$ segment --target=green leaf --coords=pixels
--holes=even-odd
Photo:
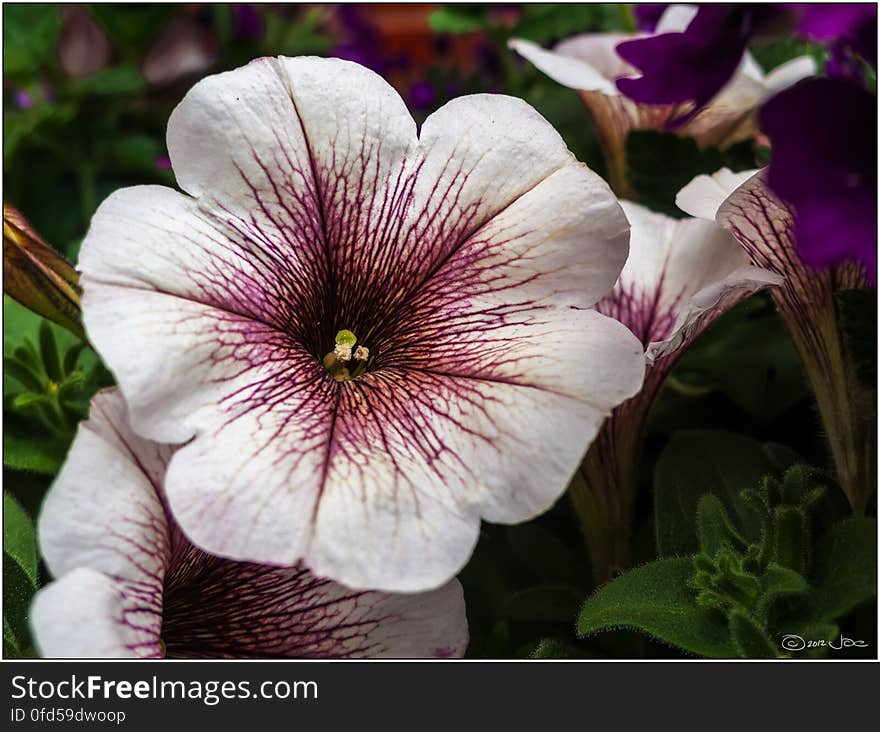
[[[428,18],[429,27],[436,33],[463,34],[478,31],[486,25],[486,12],[478,7],[456,6],[446,6],[431,13]]]
[[[6,428],[3,444],[3,467],[48,475],[56,475],[64,462],[67,446],[62,441],[36,435],[26,434]]]
[[[135,67],[119,66],[102,70],[81,79],[72,86],[71,91],[78,95],[117,96],[131,95],[141,91],[145,86],[145,81],[139,70]]]
[[[784,322],[766,296],[759,294],[738,305],[723,315],[685,352],[673,372],[673,377],[695,387],[714,389],[722,392],[741,409],[763,421],[769,421],[789,410],[808,396],[799,357]]]
[[[44,62],[48,60],[55,49],[61,29],[61,20],[59,8],[56,4],[37,4],[16,3],[3,5],[3,52],[4,74],[34,74]]]
[[[743,658],[775,658],[779,655],[775,644],[765,630],[752,618],[740,610],[733,610],[729,619],[730,636],[739,656]]]
[[[538,43],[546,43],[564,38],[584,31],[597,30],[618,29],[621,18],[619,9],[613,5],[546,3],[523,5],[521,17],[512,31],[512,36],[525,38]]]
[[[605,630],[627,627],[642,631],[660,640],[701,656],[716,658],[736,657],[736,651],[730,640],[726,622],[721,615],[711,610],[698,607],[689,584],[693,571],[692,559],[688,557],[679,557],[652,562],[627,572],[601,588],[587,600],[581,611],[578,623],[578,632],[581,636]]]
[[[738,533],[731,523],[723,504],[717,496],[710,494],[706,494],[700,498],[697,506],[696,525],[700,550],[710,556],[714,556],[726,545],[730,545],[733,541],[740,547],[743,543]]]
[[[698,175],[713,173],[723,166],[723,158],[716,148],[699,149],[691,137],[680,137],[676,134],[647,130],[638,130],[629,133],[626,142],[627,174],[629,181],[638,194],[638,200],[650,208],[680,218],[685,215],[675,204],[675,194]]]
[[[28,623],[30,605],[36,589],[34,584],[25,571],[14,558],[4,551],[3,562],[3,598],[4,642],[13,646],[20,652],[31,647]]]
[[[837,524],[830,528],[815,546],[813,558],[813,570],[810,577],[811,588],[805,608],[797,617],[815,623],[828,623],[836,620],[876,596],[877,552],[877,527],[875,519],[863,518],[854,518]]]
[[[57,383],[61,382],[64,376],[62,371],[60,358],[56,341],[52,330],[49,325],[48,321],[44,320],[40,325],[39,336],[40,353],[46,373],[49,378]]]
[[[530,658],[537,659],[571,659],[583,657],[583,653],[580,649],[560,640],[552,638],[542,638],[534,649],[530,654]]]
[[[37,553],[35,531],[33,521],[16,500],[8,492],[4,492],[3,501],[3,543],[4,549],[20,566],[33,583],[37,585]]]
[[[654,478],[655,512],[658,552],[664,556],[682,555],[696,553],[699,548],[695,528],[697,505],[703,495],[709,493],[717,496],[730,513],[731,519],[743,537],[749,540],[759,540],[761,527],[755,516],[739,499],[739,492],[759,485],[762,477],[769,474],[778,474],[776,458],[771,459],[760,442],[749,437],[723,431],[707,430],[684,430],[674,434],[657,461]]]
[[[141,172],[139,171],[154,172],[156,159],[161,154],[161,146],[159,142],[150,136],[141,134],[133,134],[121,137],[110,142],[104,150],[108,163],[123,171]]]
[[[800,508],[789,506],[778,506],[774,511],[775,542],[774,553],[775,563],[799,573],[804,572],[808,548],[805,544],[806,534],[806,518]]]

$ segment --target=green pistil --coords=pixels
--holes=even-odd
[[[335,339],[336,346],[354,346],[358,340],[352,331],[343,329],[338,332]]]
[[[344,329],[338,332],[335,339],[335,348],[323,358],[322,363],[337,381],[345,381],[355,378],[360,375],[366,370],[367,360],[370,352],[362,346],[355,347],[358,338],[352,331]]]

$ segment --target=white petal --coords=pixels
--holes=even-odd
[[[60,577],[77,568],[86,567],[114,578],[141,586],[145,592],[154,595],[153,602],[161,604],[161,589],[169,551],[168,532],[162,505],[156,493],[156,486],[161,479],[171,448],[152,444],[134,435],[127,426],[124,403],[118,390],[108,390],[95,395],[89,419],[81,423],[64,465],[45,499],[38,522],[40,549],[53,575]]]
[[[659,20],[655,29],[655,34],[678,32],[684,32],[698,12],[698,6],[687,4],[673,4],[666,9]]]
[[[582,458],[587,444],[613,406],[639,390],[643,374],[642,347],[623,326],[594,312],[571,309],[532,314],[533,324],[501,326],[487,334],[469,333],[451,318],[445,320],[445,337],[460,344],[458,349],[438,348],[436,361],[403,369],[384,369],[354,382],[355,393],[339,405],[334,442],[341,458],[331,463],[316,519],[314,542],[306,561],[320,574],[329,574],[352,586],[378,586],[401,592],[435,586],[465,563],[477,538],[480,516],[495,522],[516,523],[545,511],[560,496]],[[549,340],[557,344],[550,352],[540,347]]]
[[[161,656],[159,637],[161,614],[140,611],[137,589],[131,586],[127,589],[105,575],[86,568],[72,570],[39,591],[32,606],[31,623],[37,648],[44,658],[157,658]]]
[[[649,362],[680,349],[688,344],[720,314],[737,302],[758,289],[781,282],[777,275],[749,265],[746,255],[730,235],[714,223],[696,219],[674,219],[648,210],[638,204],[623,202],[624,209],[632,225],[631,255],[611,296],[599,305],[600,310],[626,323],[645,345]]]
[[[354,586],[410,591],[440,586],[464,563],[476,538],[480,517],[513,522],[546,510],[561,493],[606,412],[639,389],[644,367],[641,346],[620,325],[572,307],[590,307],[612,284],[626,255],[627,223],[605,183],[574,161],[557,132],[526,103],[507,96],[477,95],[452,101],[426,120],[419,139],[397,95],[378,77],[351,64],[310,59],[264,61],[202,82],[188,94],[169,125],[169,145],[182,186],[199,198],[197,206],[168,191],[121,193],[101,210],[82,248],[85,320],[89,334],[118,378],[136,431],[160,442],[189,442],[173,456],[166,479],[167,500],[186,534],[201,547],[224,557],[278,564],[302,560],[317,572]],[[338,327],[356,328],[377,366],[352,382],[337,384],[320,363]],[[126,252],[145,251],[136,270],[111,255],[117,240]]]
[[[764,80],[766,90],[765,98],[772,96],[793,85],[803,79],[817,74],[817,65],[815,59],[810,56],[802,56],[790,60],[780,65],[767,74]]]
[[[714,222],[719,208],[726,198],[741,185],[756,174],[758,170],[750,170],[734,173],[725,167],[710,175],[700,175],[696,177],[676,194],[676,205],[683,211],[694,217]]]
[[[609,96],[618,96],[619,92],[614,83],[614,79],[632,73],[632,68],[616,55],[612,48],[618,43],[630,37],[623,35],[613,37],[604,35],[579,36],[564,42],[551,51],[546,50],[534,43],[523,39],[510,39],[508,46],[533,64],[541,71],[555,81],[569,88],[587,91],[596,91]]]

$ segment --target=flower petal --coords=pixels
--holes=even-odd
[[[38,532],[41,552],[53,576],[60,577],[76,568],[87,567],[122,581],[136,583],[160,599],[166,559],[169,549],[164,511],[155,488],[161,479],[171,448],[150,443],[136,436],[126,427],[125,406],[117,390],[100,392],[94,399],[89,419],[80,423],[79,431],[62,468],[44,502],[38,522]]]
[[[714,222],[719,208],[729,195],[747,180],[754,176],[759,170],[748,170],[735,173],[725,167],[710,175],[699,175],[678,192],[676,196],[676,205],[683,211],[696,218]]]
[[[169,122],[169,148],[181,184],[198,202],[158,188],[117,193],[99,212],[83,247],[86,327],[125,393],[136,431],[160,442],[189,442],[173,456],[166,478],[167,500],[188,537],[207,550],[226,557],[281,565],[302,559],[312,569],[355,586],[410,591],[440,586],[463,564],[476,538],[479,519],[520,520],[547,508],[563,489],[604,413],[638,389],[643,371],[641,348],[618,324],[570,308],[588,308],[609,289],[626,256],[627,222],[605,183],[574,160],[556,131],[524,101],[497,95],[477,95],[452,101],[425,121],[420,137],[395,92],[378,77],[348,62],[315,59],[265,61],[198,83]],[[349,383],[337,383],[320,363],[339,329],[354,329],[373,359],[370,372]],[[512,444],[533,463],[515,455],[471,495],[463,490]],[[137,271],[120,261],[118,241],[138,261]],[[550,435],[558,444],[539,460]]]
[[[31,622],[37,647],[44,658],[157,658],[161,656],[159,637],[161,616],[149,611],[140,610],[137,589],[117,582],[105,575],[87,568],[77,568],[37,592],[31,612]]]
[[[712,222],[695,219],[674,219],[629,202],[622,203],[632,226],[631,254],[611,295],[599,304],[598,310],[625,323],[644,344],[649,362],[674,352],[687,345],[725,310],[758,289],[782,282],[778,275],[749,265],[747,257],[734,239],[728,233]]]
[[[569,39],[557,45],[553,51],[546,50],[531,41],[515,38],[508,41],[508,46],[553,80],[569,88],[585,91],[596,91],[608,96],[619,96],[614,79],[634,73],[634,69],[616,55],[614,48],[618,43],[631,37],[625,34],[584,34]]]
[[[301,567],[281,568],[223,560],[188,545],[175,557],[175,570],[169,575],[166,597],[166,620],[162,631],[169,658],[306,658],[463,656],[467,643],[467,624],[461,587],[456,580],[433,592],[413,595],[392,595],[352,590],[316,576]]]

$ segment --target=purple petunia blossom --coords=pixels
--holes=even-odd
[[[554,80],[579,92],[590,112],[606,159],[613,188],[622,197],[632,195],[626,176],[626,139],[631,130],[664,129],[670,119],[683,113],[680,105],[638,104],[620,93],[615,82],[635,74],[635,69],[617,54],[617,48],[621,42],[635,37],[626,34],[608,33],[579,35],[561,42],[550,52],[526,40],[514,39],[508,45]],[[750,137],[755,131],[755,111],[765,99],[816,71],[815,61],[808,57],[795,58],[766,75],[747,52],[731,80],[710,104],[677,130],[678,134],[694,138],[702,148],[711,145],[723,148]],[[685,29],[693,17],[694,9],[675,5],[667,9],[658,26],[658,33]]]
[[[655,3],[644,3],[635,5],[633,9],[633,14],[636,22],[636,26],[639,31],[647,33],[654,33],[659,22],[667,8],[669,4]]]
[[[677,202],[681,209],[693,215],[714,221],[733,234],[755,265],[779,274],[784,280],[781,286],[770,290],[775,302],[793,338],[814,393],[842,488],[857,513],[863,513],[868,499],[876,487],[876,469],[873,448],[876,444],[876,413],[871,400],[860,385],[847,355],[838,321],[835,291],[864,288],[866,284],[865,268],[860,264],[852,262],[821,270],[805,267],[795,244],[795,218],[792,211],[768,189],[766,171],[735,174],[723,170],[712,176],[699,176],[678,193]]]
[[[290,565],[299,560],[317,574],[354,586],[416,592],[445,583],[467,561],[478,535],[480,520],[515,523],[542,513],[560,496],[607,412],[640,389],[644,366],[640,344],[624,326],[589,309],[610,290],[626,259],[630,225],[606,183],[572,157],[557,132],[526,103],[508,96],[476,95],[453,100],[425,119],[420,132],[398,94],[379,76],[349,61],[303,57],[258,60],[240,69],[206,78],[194,86],[171,116],[166,137],[176,179],[187,195],[157,185],[129,188],[113,193],[97,211],[80,253],[84,320],[90,339],[118,378],[136,432],[157,442],[186,443],[170,461],[165,487],[171,509],[187,536],[208,552],[240,560]]]
[[[814,4],[794,4],[788,5],[799,14],[797,30],[802,36],[830,44],[830,57],[827,69],[828,75],[863,81],[861,70],[858,65],[861,59],[876,68],[877,58],[877,7],[875,3],[836,3],[830,4],[818,3]]]
[[[630,255],[612,292],[597,304],[596,309],[626,325],[641,342],[647,363],[644,385],[640,393],[617,407],[604,422],[569,490],[589,544],[595,580],[601,583],[626,566],[633,506],[638,483],[637,472],[645,427],[650,410],[670,370],[687,348],[723,313],[759,289],[780,284],[781,276],[749,264],[747,256],[731,235],[712,222],[695,219],[675,219],[629,202],[621,203],[631,225]]]
[[[863,262],[871,284],[876,283],[877,227],[877,98],[868,91],[842,80],[817,78],[803,82],[771,99],[760,112],[761,126],[771,140],[772,152],[767,178],[769,188],[795,211],[794,232],[801,259],[811,267],[826,267],[849,260]]]
[[[301,566],[284,568],[230,561],[212,556],[192,545],[169,513],[160,486],[174,447],[150,442],[135,436],[128,425],[124,401],[117,390],[101,392],[93,399],[90,419],[81,424],[67,460],[45,502],[39,522],[41,550],[56,581],[40,591],[33,606],[32,623],[36,642],[44,657],[300,658],[462,656],[467,643],[467,626],[461,587],[455,579],[437,591],[415,595],[391,595],[353,590],[315,576]]]
[[[617,51],[623,59],[641,72],[641,77],[617,79],[617,86],[621,93],[639,104],[678,105],[689,103],[690,108],[669,118],[666,126],[674,128],[691,121],[727,84],[741,64],[747,46],[753,35],[780,17],[781,10],[772,6],[746,3],[737,5],[721,4],[699,6],[696,14],[683,31],[658,34],[650,37],[623,42],[617,46]]]
[[[266,29],[266,21],[255,3],[241,3],[232,5],[231,10],[236,37],[251,40],[261,39],[265,35]]]

